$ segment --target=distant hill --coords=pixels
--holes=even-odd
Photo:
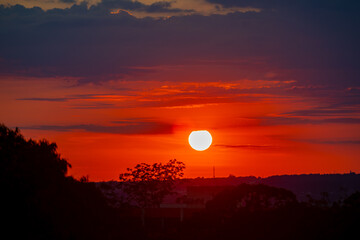
[[[242,183],[261,184],[288,189],[296,194],[299,201],[305,201],[309,196],[315,199],[326,198],[331,202],[343,199],[355,192],[360,190],[360,175],[353,172],[345,174],[312,174],[290,175],[277,175],[264,178],[251,176],[245,177],[238,177],[232,176],[225,178],[205,178],[185,179],[181,180],[186,186],[229,186],[238,185]]]
[[[198,197],[203,196],[204,202],[210,199],[224,187],[229,186],[235,186],[243,183],[254,184],[265,184],[271,186],[287,189],[295,193],[299,201],[304,201],[309,200],[309,197],[316,199],[324,199],[330,202],[342,200],[349,196],[353,193],[360,190],[360,174],[351,172],[347,174],[312,174],[290,175],[279,175],[263,178],[251,176],[241,177],[230,176],[226,178],[187,178],[179,180],[174,190],[177,194],[169,196],[165,199],[166,203],[175,203],[179,197],[194,195]],[[109,182],[100,182],[96,183],[99,187],[107,196],[112,198],[116,203],[116,198],[121,199],[124,195],[115,188],[118,182],[114,181]]]
[[[272,186],[284,188],[290,190],[295,193],[300,201],[306,200],[307,196],[308,195],[315,199],[326,198],[331,202],[341,200],[345,198],[355,192],[360,190],[360,174],[356,174],[352,172],[348,174],[313,174],[291,175],[271,176],[271,177],[259,179],[259,182],[265,184]]]

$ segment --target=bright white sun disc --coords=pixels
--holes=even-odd
[[[199,151],[203,151],[209,148],[212,142],[212,137],[210,133],[208,131],[204,130],[201,130],[197,131],[192,131],[190,135],[188,140],[191,147],[196,150]]]

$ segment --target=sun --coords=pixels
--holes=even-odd
[[[209,148],[212,142],[212,137],[210,133],[208,131],[204,130],[200,130],[196,131],[192,131],[189,136],[188,140],[191,147],[196,150],[199,151],[203,151]]]

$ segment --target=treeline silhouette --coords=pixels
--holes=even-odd
[[[347,239],[357,237],[360,217],[360,193],[356,192],[341,202],[329,203],[326,198],[318,200],[311,199],[305,202],[299,202],[291,191],[261,184],[242,184],[226,188],[207,203],[206,208],[181,221],[176,219],[166,222],[153,218],[148,219],[145,226],[132,212],[139,207],[126,204],[113,207],[108,204],[107,200],[94,184],[87,181],[86,177],[77,180],[66,174],[70,164],[58,154],[56,144],[43,140],[39,141],[27,140],[21,135],[18,129],[12,130],[0,124],[0,172],[2,219],[6,221],[0,234],[8,239],[168,239],[178,240],[183,239]]]
[[[139,231],[134,231],[131,224],[123,219],[117,209],[110,208],[101,192],[92,183],[86,182],[84,177],[81,182],[66,175],[68,168],[72,166],[58,154],[56,144],[43,140],[39,141],[27,140],[20,134],[19,129],[12,130],[0,124],[0,168],[1,216],[3,222],[0,234],[10,239],[119,239],[133,237],[141,237]]]

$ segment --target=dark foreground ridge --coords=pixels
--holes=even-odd
[[[161,240],[204,239],[302,239],[348,239],[357,234],[360,211],[359,175],[354,173],[342,175],[316,175],[278,176],[262,179],[252,177],[246,178],[233,177],[218,179],[190,179],[176,180],[175,176],[180,176],[184,165],[176,160],[171,160],[166,164],[139,164],[129,173],[122,174],[121,182],[92,183],[85,177],[78,180],[66,175],[68,168],[72,166],[58,153],[56,144],[43,140],[39,141],[27,140],[21,135],[18,129],[12,130],[0,124],[0,177],[2,216],[3,222],[1,234],[9,239],[100,239],[157,239]],[[318,192],[335,189],[339,186],[345,187],[344,197],[336,201],[329,201],[330,192],[321,194],[321,198],[308,197],[305,201],[299,201],[295,192],[304,193],[310,189]]]

